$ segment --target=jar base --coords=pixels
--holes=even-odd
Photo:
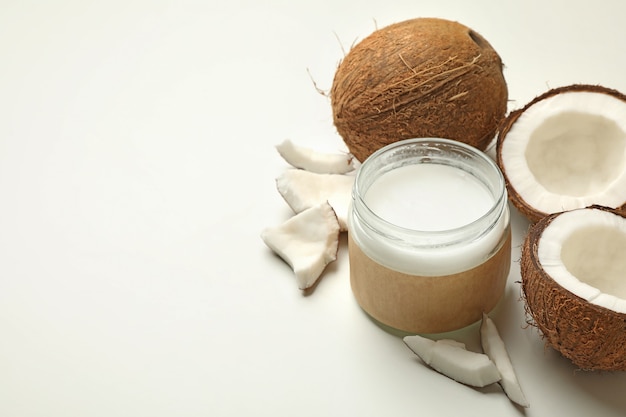
[[[479,328],[482,322],[482,318],[458,329],[434,333],[414,332],[398,329],[390,326],[377,320],[361,307],[359,305],[359,308],[366,318],[372,322],[377,327],[384,331],[384,332],[401,339],[407,336],[411,336],[417,334],[434,339],[451,339],[460,341],[471,340],[475,337],[477,328]],[[498,309],[500,302],[500,300],[492,310],[485,312],[489,315]]]

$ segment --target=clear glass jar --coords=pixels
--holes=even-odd
[[[510,268],[511,236],[507,194],[503,175],[492,159],[477,149],[456,141],[434,138],[401,140],[377,151],[362,164],[356,175],[348,224],[351,286],[358,303],[367,313],[382,324],[410,333],[438,333],[456,330],[478,321],[484,313],[493,309],[503,294]],[[372,208],[373,201],[367,192],[388,173],[413,165],[423,168],[419,175],[427,175],[429,168],[443,168],[473,187],[478,184],[482,196],[474,195],[471,187],[456,188],[454,193],[447,192],[445,187],[438,188],[441,177],[420,178],[420,184],[427,184],[434,197],[422,202],[433,205],[442,201],[442,207],[431,207],[432,213],[416,210],[429,227],[409,227]],[[478,216],[467,221],[445,217],[467,213],[478,201],[486,207]],[[387,199],[386,191],[393,192],[395,179],[388,179],[379,198]],[[404,183],[418,182],[404,174],[395,176]],[[403,194],[396,192],[397,205],[405,205]],[[430,227],[431,218],[444,227]],[[411,207],[419,208],[421,201],[413,202]]]

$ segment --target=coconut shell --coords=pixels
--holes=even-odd
[[[536,326],[544,336],[546,343],[583,370],[626,370],[626,315],[590,303],[572,293],[561,286],[544,271],[538,259],[538,244],[544,229],[561,213],[556,213],[544,217],[530,227],[522,248],[521,265],[522,287],[526,311],[531,318],[530,323]],[[619,215],[616,211],[605,207],[593,206]]]
[[[607,94],[621,100],[626,101],[626,95],[616,90],[602,86],[597,85],[579,84],[575,84],[556,88],[549,90],[533,99],[523,107],[509,113],[502,123],[498,130],[496,146],[496,161],[503,174],[507,189],[509,200],[532,224],[551,213],[546,213],[533,207],[520,196],[514,186],[511,182],[507,173],[507,168],[502,157],[502,147],[508,133],[522,114],[529,108],[539,102],[546,99],[562,93],[573,92],[589,92]],[[623,204],[614,208],[622,213],[626,213],[626,202]]]
[[[498,126],[506,114],[508,95],[501,58],[489,43],[475,31],[459,23],[437,18],[418,18],[393,24],[374,32],[352,48],[337,68],[330,95],[335,126],[351,153],[361,162],[378,149],[399,140],[420,137],[437,137],[457,140],[484,150],[495,137]]]

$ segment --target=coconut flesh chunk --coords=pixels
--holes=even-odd
[[[296,214],[311,207],[327,202],[331,205],[337,216],[341,231],[347,231],[347,220],[351,199],[351,192],[355,177],[354,175],[332,174],[320,174],[300,169],[287,169],[276,180],[276,185],[280,194]]]
[[[435,341],[419,335],[413,335],[402,338],[405,343],[424,363],[440,373],[458,382],[475,387],[483,387],[500,381],[501,377],[499,372],[495,365],[487,355],[466,350],[462,343],[446,340]]]
[[[626,101],[604,91],[595,91],[591,86],[587,92],[583,86],[574,91],[563,90],[532,102],[519,115],[505,135],[504,140],[500,139],[499,162],[509,184],[525,203],[537,211],[547,214],[595,205],[617,208],[626,202]]]
[[[484,313],[480,328],[481,344],[485,353],[495,364],[502,378],[499,382],[509,399],[514,402],[523,407],[529,407],[529,404],[522,390],[505,346],[494,322],[488,315]]]
[[[626,246],[626,219],[607,211],[593,208],[564,212],[554,219],[542,233],[537,250],[539,262],[546,273],[563,288],[588,302],[622,314],[626,314],[626,258],[623,251]]]
[[[324,174],[343,174],[354,170],[353,158],[348,152],[335,152],[337,153],[326,152],[296,144],[290,140],[286,139],[275,147],[284,160],[296,168],[300,168],[312,172]]]
[[[329,263],[335,261],[337,257],[339,234],[339,225],[333,209],[328,203],[322,203],[303,211],[287,220],[281,225],[264,229],[261,233],[261,237],[265,244],[283,259],[294,271],[300,289],[304,290],[313,286]]]

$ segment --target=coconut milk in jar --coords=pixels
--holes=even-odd
[[[506,188],[502,174],[497,166],[487,155],[468,145],[447,139],[428,138],[403,140],[380,149],[363,162],[356,175],[349,218],[348,233],[351,285],[355,298],[363,310],[380,323],[409,333],[439,333],[460,329],[481,319],[483,312],[491,311],[503,294],[510,268],[511,256],[511,233]]]

